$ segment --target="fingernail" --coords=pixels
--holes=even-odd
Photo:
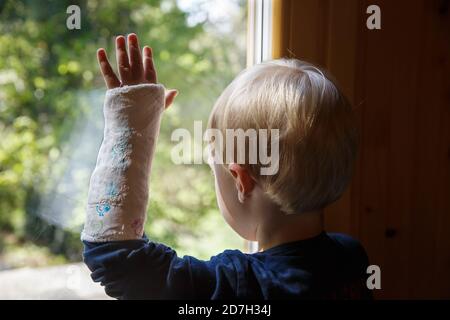
[[[121,35],[120,35],[116,37],[116,42],[120,45],[121,45],[125,42],[125,38]]]
[[[152,49],[150,47],[146,46],[145,48],[145,52],[144,52],[146,56],[151,57],[152,55]]]

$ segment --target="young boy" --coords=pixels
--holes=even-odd
[[[163,110],[171,104],[177,92],[173,90],[166,91],[157,80],[150,47],[145,47],[141,56],[137,36],[132,34],[128,36],[128,54],[124,36],[116,38],[116,54],[120,80],[114,73],[102,48],[98,52],[98,59],[107,87],[104,109],[105,123],[104,138],[90,183],[86,223],[82,235],[85,262],[92,272],[93,280],[102,284],[108,295],[121,299],[212,299],[235,298],[290,299],[370,298],[365,282],[368,260],[364,250],[356,240],[341,234],[328,234],[323,231],[323,208],[338,199],[349,183],[356,150],[356,137],[351,108],[332,80],[317,68],[297,60],[278,60],[261,64],[244,71],[227,87],[218,100],[210,117],[209,128],[224,132],[230,129],[277,129],[279,145],[277,161],[278,170],[270,175],[261,174],[262,162],[250,163],[216,161],[210,164],[215,176],[217,197],[220,210],[227,222],[243,238],[258,242],[260,252],[247,255],[238,250],[227,250],[206,262],[187,255],[180,259],[170,247],[149,240],[143,233],[148,197],[148,179]],[[220,153],[230,153],[224,146]],[[236,150],[231,150],[234,160]]]

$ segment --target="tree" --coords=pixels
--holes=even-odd
[[[207,20],[192,25],[188,23],[188,13],[180,10],[176,1],[166,0],[108,1],[92,0],[88,1],[50,0],[43,1],[7,0],[0,3],[0,136],[0,227],[3,233],[13,234],[19,239],[50,245],[53,252],[65,254],[68,258],[79,259],[80,245],[78,231],[82,220],[84,201],[83,192],[68,196],[58,182],[68,172],[74,150],[90,150],[97,147],[84,140],[75,145],[68,142],[78,135],[79,124],[95,118],[96,124],[92,134],[97,135],[102,125],[98,112],[105,88],[97,70],[95,52],[98,47],[105,47],[113,60],[112,52],[114,35],[135,32],[140,36],[140,41],[153,47],[160,81],[170,88],[177,88],[181,92],[174,107],[165,115],[152,176],[150,213],[148,231],[155,239],[183,248],[182,239],[197,236],[208,229],[207,218],[217,213],[212,178],[207,168],[176,166],[170,163],[170,132],[181,125],[190,128],[194,119],[205,120],[214,100],[225,86],[243,66],[245,61],[243,40],[236,43],[236,33],[216,33]],[[95,162],[95,151],[85,155],[86,165],[76,164],[77,171],[64,181],[75,185],[78,178],[85,186],[91,165]],[[67,7],[74,4],[81,8],[81,29],[68,30],[66,26]],[[45,199],[55,199],[61,196],[66,197],[68,201],[58,201],[62,212],[56,212],[54,207],[45,208]],[[70,230],[55,217],[70,216],[75,223]],[[245,27],[244,8],[237,18],[243,35]],[[237,1],[243,9],[244,1]]]

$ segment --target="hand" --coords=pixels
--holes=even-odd
[[[101,71],[108,89],[116,88],[123,85],[152,84],[157,84],[157,75],[153,60],[152,50],[149,46],[144,46],[142,56],[141,54],[137,36],[135,33],[128,35],[128,54],[126,49],[125,36],[118,36],[116,39],[116,54],[117,66],[120,79],[115,74],[108,60],[105,49],[101,48],[97,50],[97,56]],[[178,90],[168,90],[165,95],[165,108],[169,107],[178,93]]]

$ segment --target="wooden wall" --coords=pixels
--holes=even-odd
[[[273,57],[295,57],[318,64],[332,72],[353,104],[358,117],[361,134],[359,155],[352,184],[347,193],[326,212],[326,230],[346,232],[361,240],[368,252],[371,262],[380,266],[382,273],[382,289],[374,294],[379,298],[450,298],[450,72],[449,59],[450,47],[449,0],[372,0],[274,0]],[[366,25],[366,8],[374,3],[381,8],[381,30],[367,30]]]

